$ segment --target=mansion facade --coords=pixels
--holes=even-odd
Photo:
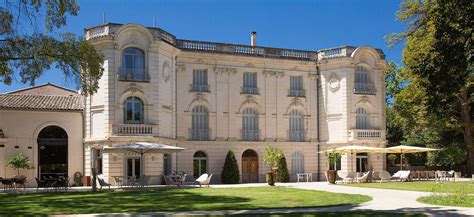
[[[213,183],[219,183],[226,155],[230,149],[235,153],[240,172],[242,183],[265,181],[265,174],[270,168],[263,163],[265,146],[272,146],[282,149],[286,158],[291,178],[295,182],[297,173],[311,173],[314,179],[325,179],[324,173],[330,168],[348,171],[384,170],[385,155],[370,153],[344,156],[336,165],[329,165],[323,151],[344,145],[361,145],[385,148],[386,138],[384,95],[385,70],[388,66],[381,50],[368,47],[353,47],[347,46],[315,51],[285,49],[256,46],[256,32],[251,34],[251,45],[230,44],[178,39],[173,35],[161,29],[132,24],[117,24],[109,23],[86,29],[86,39],[104,55],[104,72],[96,94],[83,98],[82,117],[77,130],[84,140],[73,143],[81,149],[74,154],[82,156],[80,160],[69,157],[67,174],[71,176],[78,171],[88,176],[93,166],[113,184],[114,176],[129,176],[150,175],[156,177],[153,182],[161,182],[160,176],[175,171],[183,171],[192,179],[204,173],[213,173]],[[134,142],[148,142],[165,144],[186,148],[175,154],[146,154],[143,159],[134,154],[102,153],[103,147]],[[15,143],[8,138],[8,127],[2,123],[2,117],[5,113],[0,104],[0,129],[4,128],[5,135],[4,144]],[[37,148],[39,127],[30,136],[32,149]],[[67,125],[67,121],[58,119],[56,126]],[[32,175],[37,177],[40,170],[37,166]]]

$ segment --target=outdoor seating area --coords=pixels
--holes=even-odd
[[[389,172],[385,171],[376,172],[370,171],[364,173],[360,173],[352,172],[344,173],[341,171],[337,171],[337,179],[336,183],[340,183],[344,184],[351,183],[364,183],[375,182],[377,181],[381,183],[385,182],[398,181],[402,182],[419,181],[435,181],[439,182],[446,181],[456,181],[456,178],[460,178],[460,172],[455,172],[454,170],[446,171],[437,170],[435,171],[431,170],[415,171],[405,170],[401,170],[391,175]]]
[[[15,176],[11,178],[4,178],[0,177],[0,184],[1,184],[4,191],[13,190],[21,188],[25,189],[27,184],[27,182],[26,177],[22,176]]]
[[[40,179],[36,177],[35,179],[36,183],[36,189],[38,192],[41,188],[45,191],[50,191],[48,190],[57,191],[66,191],[71,188],[70,181],[70,177],[64,176],[55,177],[49,176],[48,177],[44,176]]]

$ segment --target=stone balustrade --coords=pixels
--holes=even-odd
[[[385,140],[385,135],[383,131],[381,130],[373,130],[359,129],[355,129],[353,130],[349,130],[349,139],[350,141],[357,140]]]
[[[113,124],[113,134],[116,135],[124,135],[128,136],[139,135],[155,135],[158,133],[157,130],[157,125],[147,124]]]

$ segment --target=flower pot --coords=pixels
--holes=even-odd
[[[335,184],[337,175],[337,171],[335,170],[328,170],[327,173],[327,181],[332,184]]]
[[[271,186],[274,186],[275,185],[275,181],[274,174],[272,171],[270,171],[266,173],[266,179],[267,183]]]

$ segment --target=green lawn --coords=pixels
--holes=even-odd
[[[423,203],[437,205],[451,206],[468,207],[474,207],[474,196],[470,195],[471,196],[463,196],[459,197],[458,195],[454,194],[451,194],[447,195],[432,195],[418,198],[417,201]]]
[[[346,186],[356,187],[373,188],[387,189],[400,190],[416,191],[433,192],[439,192],[454,193],[462,191],[470,194],[474,194],[474,182],[471,181],[467,182],[439,182],[439,183],[431,181],[414,181],[412,182],[391,182],[377,183],[365,183],[343,184]]]
[[[97,193],[87,192],[54,193],[0,194],[0,215],[60,214],[97,213],[165,211],[208,210],[232,210],[266,208],[288,208],[328,206],[354,204],[370,201],[371,197],[363,195],[352,195],[278,187],[251,187],[247,188],[218,188],[158,189],[143,191],[106,191]]]

